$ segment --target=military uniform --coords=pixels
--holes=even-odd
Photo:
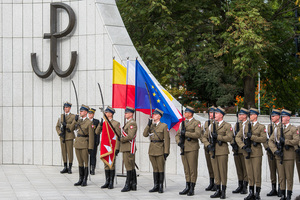
[[[105,183],[101,188],[104,188],[113,189],[115,173],[115,163],[116,157],[113,161],[111,169],[106,163],[104,163],[105,175],[106,182]],[[113,119],[111,119],[110,122],[116,133],[118,136],[115,137],[120,137],[121,133],[120,124],[119,122]],[[119,140],[116,140],[115,149],[115,156],[117,156],[119,152],[120,143]],[[95,131],[97,135],[100,135],[102,131],[103,121],[102,121]],[[105,111],[106,112],[110,112],[114,114],[115,112],[115,110],[109,106],[108,106]]]
[[[92,122],[92,126],[94,134],[94,147],[90,155],[90,174],[95,175],[96,162],[97,158],[96,160],[97,152],[97,148],[100,142],[100,135],[98,135],[96,134],[96,130],[99,125],[99,123],[100,123],[98,119],[93,118],[91,121]]]
[[[163,185],[165,169],[164,170],[165,164],[165,160],[169,154],[170,152],[170,138],[167,124],[166,124],[159,121],[156,123],[152,123],[149,128],[149,124],[145,128],[143,134],[144,137],[149,137],[150,141],[149,150],[148,149],[149,158],[153,168],[154,188],[148,192],[157,192],[162,193],[163,191]],[[154,110],[154,114],[156,112],[162,113],[163,112],[158,109]]]
[[[272,122],[272,123],[268,125],[267,130],[267,141],[264,143],[263,144],[265,149],[267,153],[268,159],[269,168],[270,172],[270,177],[272,186],[272,190],[266,195],[269,196],[276,196],[278,193],[280,198],[281,197],[279,185],[278,186],[278,192],[277,194],[276,185],[277,181],[276,174],[278,171],[276,165],[276,161],[275,157],[270,148],[268,143],[270,138],[274,132],[275,128],[279,129],[280,125],[279,121],[277,124],[276,124]],[[280,115],[280,111],[276,109],[273,109],[271,115]]]
[[[210,182],[209,186],[204,190],[209,191],[214,191],[216,190],[215,186],[216,187],[214,183],[214,175],[212,166],[211,161],[211,157],[207,148],[207,147],[204,146],[204,151],[207,167],[209,174]],[[200,136],[200,140],[203,144],[203,139],[206,128],[207,130],[209,126],[212,122],[212,120],[207,120],[209,121],[206,121],[203,128],[201,138]]]
[[[295,150],[294,146],[298,145],[299,143],[299,135],[295,126],[289,124],[285,125],[281,125],[283,126],[283,130],[284,140],[282,140],[281,135],[281,128],[274,129],[274,133],[271,137],[269,141],[269,146],[273,153],[274,153],[276,160],[277,169],[278,169],[280,189],[282,193],[282,198],[285,198],[286,191],[286,187],[287,189],[288,198],[286,199],[291,199],[293,184],[294,168]],[[280,141],[284,143],[283,152],[283,160],[281,165],[280,161],[281,163],[281,157],[279,156],[281,152],[278,149],[277,145]],[[283,116],[287,116],[285,115],[291,116],[291,112],[287,110],[283,109],[281,112],[282,117]]]
[[[222,199],[226,198],[227,177],[228,167],[228,155],[229,153],[228,142],[231,142],[233,138],[233,134],[231,125],[225,121],[221,120],[210,125],[206,130],[203,139],[202,139],[204,144],[208,149],[211,157],[211,161],[213,169],[215,180],[215,184],[217,185],[217,189],[215,193],[209,197],[214,198],[220,197]],[[225,113],[225,110],[219,106],[215,109],[215,113],[221,113],[224,117]],[[213,144],[213,140],[217,141]],[[214,134],[214,128],[216,132]],[[222,191],[221,188],[221,183],[222,185]]]
[[[235,124],[234,129],[235,130],[234,137],[231,143],[232,146],[234,146],[234,148],[238,148],[236,150],[232,149],[233,153],[236,170],[238,179],[238,188],[231,192],[236,193],[247,194],[248,180],[247,172],[246,169],[245,160],[242,149],[236,144],[236,140],[235,138],[237,135],[239,131],[238,129],[237,131],[237,124]],[[239,124],[239,129],[243,126],[243,122],[238,122]],[[235,146],[236,145],[238,146]]]
[[[297,148],[298,148],[296,155],[296,160],[295,160],[298,173],[299,183],[300,181],[300,139],[299,142],[298,147],[294,147]],[[300,126],[298,126],[298,133],[300,133]]]
[[[136,152],[135,144],[135,140],[137,129],[137,125],[134,119],[132,118],[128,120],[127,119],[123,128],[123,132],[121,133],[120,142],[120,150],[123,154],[123,162],[124,162],[127,173],[127,177],[125,187],[120,191],[125,192],[132,190],[136,190],[137,182],[136,178],[135,161],[135,150]],[[134,108],[128,107],[126,107],[125,112],[130,112],[134,113]]]
[[[75,139],[74,145],[76,156],[78,161],[79,169],[79,173],[80,177],[78,182],[73,185],[77,186],[79,185],[84,186],[88,185],[87,184],[88,171],[89,161],[89,153],[91,153],[93,148],[94,148],[94,132],[92,127],[92,123],[88,118],[88,117],[83,118],[85,119],[78,119],[78,121],[74,120],[72,124],[72,128],[71,129],[75,131],[76,134],[77,132],[77,136]],[[85,110],[88,111],[90,107],[83,105],[82,104],[81,110]]]
[[[56,126],[56,130],[59,137],[60,135],[60,141],[62,156],[64,164],[64,169],[60,172],[63,173],[67,173],[67,171],[70,175],[72,172],[73,154],[73,143],[75,136],[73,131],[71,131],[70,126],[74,120],[75,116],[74,114],[68,113],[64,113],[63,115],[62,113],[58,120]],[[65,120],[66,126],[65,135],[65,139],[61,136],[63,125],[64,120]],[[71,104],[67,102],[64,106],[67,104],[71,107],[72,104]],[[67,161],[69,161],[69,169],[67,166]]]

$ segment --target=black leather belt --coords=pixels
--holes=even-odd
[[[88,137],[88,135],[85,135],[77,134],[77,137]]]
[[[151,142],[156,143],[160,142],[164,142],[164,140],[151,140]]]

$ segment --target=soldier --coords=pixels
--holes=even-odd
[[[232,141],[233,137],[233,134],[231,125],[223,120],[223,118],[226,113],[224,109],[219,106],[215,110],[215,117],[214,121],[217,121],[216,124],[211,124],[209,128],[205,132],[203,139],[204,144],[208,149],[210,151],[211,159],[212,164],[214,173],[215,181],[216,186],[217,184],[217,189],[215,193],[209,197],[212,198],[218,198],[225,199],[226,197],[227,174],[228,168],[228,159],[229,149],[227,143]],[[216,132],[212,131],[214,130],[213,126],[216,125]],[[217,141],[215,143],[211,141]],[[221,188],[221,183],[222,185],[222,191]]]
[[[100,188],[104,188],[113,189],[114,185],[115,169],[115,158],[113,161],[112,168],[108,168],[110,167],[105,163],[104,162],[105,176],[106,180],[105,184]],[[115,113],[115,109],[109,106],[104,111],[107,118],[111,123],[118,136],[118,138],[121,134],[120,123],[112,118]],[[97,135],[100,135],[102,130],[103,120],[104,119],[102,119],[99,126],[97,127],[96,132]],[[115,152],[115,156],[117,156],[119,152],[119,148],[120,144],[119,140],[116,141]]]
[[[209,174],[210,180],[209,186],[206,188],[204,189],[207,191],[216,191],[216,185],[214,183],[214,175],[212,166],[211,161],[211,157],[207,148],[208,147],[204,147],[204,152],[207,166]],[[205,122],[205,124],[203,128],[201,138],[200,136],[200,140],[203,144],[203,138],[205,131],[209,126],[212,122],[213,118],[213,114],[216,108],[213,106],[208,109],[209,120]]]
[[[74,133],[75,132],[71,131],[70,126],[74,120],[75,116],[75,115],[70,113],[70,111],[72,104],[68,102],[65,102],[63,108],[64,108],[64,112],[65,113],[60,116],[56,125],[56,130],[59,136],[60,136],[60,140],[62,156],[64,164],[64,169],[59,173],[65,173],[72,174],[73,153],[73,141],[75,137]],[[69,169],[67,166],[67,160],[69,160]]]
[[[149,192],[154,192],[163,193],[163,185],[165,169],[165,162],[169,154],[170,148],[170,138],[167,124],[160,122],[160,120],[163,115],[163,111],[160,110],[156,108],[154,112],[153,113],[152,119],[149,119],[148,124],[145,128],[143,134],[144,138],[149,136],[150,142],[148,154],[149,154],[149,158],[153,168],[153,172],[154,186]]]
[[[186,193],[189,197],[194,195],[194,189],[197,179],[198,157],[199,148],[200,148],[199,144],[199,140],[201,136],[201,123],[193,117],[194,113],[194,109],[192,107],[188,106],[187,106],[185,111],[184,114],[185,119],[186,120],[181,123],[185,123],[185,128],[186,128],[184,144],[183,145],[180,141],[180,133],[181,131],[179,129],[175,137],[177,143],[180,147],[184,146],[184,153],[181,157],[184,168],[185,177],[186,181],[186,188],[181,192],[178,193],[181,195],[185,195]]]
[[[294,146],[299,145],[299,133],[295,127],[289,123],[291,115],[291,111],[284,109],[281,112],[281,116],[282,120],[280,130],[279,128],[275,129],[274,133],[271,137],[269,141],[269,146],[272,151],[275,155],[279,178],[280,188],[282,194],[281,199],[291,200],[293,185],[294,168],[295,150]],[[287,198],[286,195],[286,183],[287,185]]]
[[[74,145],[76,156],[78,161],[79,169],[79,181],[73,185],[76,186],[87,186],[87,178],[89,173],[88,169],[89,163],[88,164],[89,158],[89,154],[91,154],[93,150],[94,146],[94,132],[92,126],[92,122],[88,119],[87,114],[89,110],[88,106],[82,104],[81,108],[80,109],[80,120],[78,115],[76,115],[71,128],[78,135],[75,139]]]
[[[131,190],[135,191],[137,188],[137,182],[135,166],[135,152],[136,150],[135,145],[135,141],[137,129],[137,125],[134,119],[133,120],[133,115],[135,111],[135,109],[127,106],[125,110],[125,115],[126,121],[121,133],[120,144],[120,150],[123,154],[123,159],[127,173],[127,176],[125,185],[121,192],[126,192]]]
[[[94,134],[94,147],[92,153],[90,155],[90,173],[91,175],[95,175],[96,159],[97,152],[97,148],[100,142],[100,135],[97,135],[95,131],[97,128],[99,124],[99,120],[94,118],[95,113],[96,109],[92,108],[90,108],[88,112],[88,116],[92,123],[93,130]]]
[[[280,110],[276,109],[273,109],[271,113],[271,121],[272,123],[268,125],[267,133],[267,141],[264,143],[264,147],[267,152],[270,175],[272,187],[271,191],[266,195],[269,196],[275,196],[279,195],[279,197],[281,197],[280,190],[280,185],[278,185],[278,192],[277,194],[276,185],[276,173],[277,169],[276,164],[276,160],[270,148],[268,143],[270,138],[274,132],[274,131],[277,126],[277,130],[280,126],[280,120],[279,122],[280,116]]]
[[[248,178],[246,170],[245,161],[244,154],[243,156],[243,151],[237,144],[235,140],[235,138],[237,135],[239,131],[244,124],[247,123],[247,117],[249,113],[249,112],[247,109],[243,108],[241,108],[239,114],[238,112],[239,130],[237,130],[237,124],[235,125],[234,132],[235,135],[234,136],[232,143],[231,143],[234,154],[234,160],[236,168],[236,170],[238,178],[238,188],[231,193],[235,193],[246,194],[248,193],[247,189],[248,185]]]
[[[300,183],[300,141],[299,139],[299,143],[296,151],[296,160],[295,160],[297,168],[298,174],[298,178]],[[298,134],[300,131],[300,126],[298,126]],[[298,138],[300,139],[300,137]]]
[[[259,123],[257,120],[259,113],[258,109],[252,108],[249,110],[250,114],[250,122],[244,125],[236,137],[237,144],[243,149],[243,153],[245,157],[245,163],[248,177],[249,185],[249,195],[243,199],[248,200],[254,199],[258,200],[260,199],[261,183],[261,178],[262,156],[263,156],[262,147],[261,143],[266,143],[267,137],[265,131],[265,126]],[[248,146],[246,139],[250,140],[251,145]],[[256,185],[256,192],[254,196],[254,185]]]

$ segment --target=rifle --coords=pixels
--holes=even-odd
[[[185,135],[186,129],[185,125],[185,121],[182,121],[181,126],[180,138],[180,142],[179,142],[182,153],[181,151],[180,155],[184,155],[184,151]],[[181,104],[181,113],[183,117],[183,107]]]
[[[280,164],[283,164],[283,157],[284,151],[283,153],[284,149],[283,151],[284,146],[284,142],[283,142],[285,139],[283,132],[282,115],[280,118],[281,125],[280,130],[280,138],[278,143],[277,141],[277,149],[278,149],[280,153],[279,157],[280,155]]]
[[[211,123],[210,116],[210,110],[208,110],[208,122],[207,127],[208,129]],[[209,153],[209,149],[207,149],[207,153]]]
[[[246,150],[248,154],[246,157],[246,159],[250,159],[250,155],[252,151],[251,148],[251,141],[249,137],[248,138],[248,134],[252,136],[251,128],[250,115],[249,113],[249,117],[248,130],[247,136],[244,140],[244,144],[246,145],[246,149],[248,150]]]
[[[211,142],[212,146],[211,150],[213,153],[212,157],[213,159],[215,158],[215,154],[216,148],[215,147],[217,142],[217,138],[212,137]],[[215,111],[213,114],[213,128],[212,135],[216,134],[216,130],[215,115]]]
[[[239,126],[240,124],[238,118],[238,111],[236,114],[237,119],[236,126],[235,134],[233,136],[233,144],[231,144],[232,148],[233,148],[234,154],[233,154],[234,156],[238,155],[238,146],[235,139],[237,134],[238,134],[239,130],[240,130]]]
[[[66,131],[66,125],[63,125],[67,123],[66,122],[65,113],[63,115],[63,122],[65,122],[65,123],[62,123],[61,126],[61,133],[60,134],[63,139],[63,143],[65,143]]]
[[[272,119],[271,113],[270,111],[270,131],[269,138],[270,138],[273,132],[273,129],[272,121],[271,117]],[[268,151],[270,155],[270,159],[273,160],[274,158],[274,156],[271,150],[270,149],[269,147],[267,150]]]

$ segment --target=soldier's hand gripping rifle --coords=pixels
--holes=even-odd
[[[275,151],[275,155],[276,153],[279,157],[280,155],[280,164],[284,163],[283,162],[283,156],[284,152],[283,154],[284,149],[283,151],[285,140],[285,139],[283,131],[282,116],[280,118],[281,123],[280,132],[280,138],[278,142],[277,143],[277,149],[279,150]]]
[[[184,155],[184,149],[185,137],[186,129],[185,125],[185,121],[182,121],[181,125],[180,138],[179,136],[180,142],[179,140],[178,146],[180,146],[181,150],[181,151],[180,155]],[[181,113],[183,117],[183,107],[181,104]]]
[[[63,115],[63,122],[61,124],[61,128],[60,126],[61,133],[58,135],[63,138],[63,143],[65,143],[66,131],[66,122],[65,113],[61,115]]]
[[[233,149],[234,153],[233,155],[235,156],[238,155],[238,146],[235,139],[237,134],[238,134],[238,133],[240,129],[239,127],[240,123],[239,125],[238,115],[238,111],[236,114],[237,119],[235,133],[233,136],[233,143],[231,145]]]
[[[215,115],[215,111],[213,114],[213,120],[212,129],[213,127],[212,133],[212,137],[210,141],[211,141],[210,144],[211,142],[210,152],[211,150],[213,154],[212,157],[214,160],[215,156],[216,147],[215,149],[216,146],[217,140],[218,133],[217,135],[216,128]]]
[[[250,120],[250,115],[249,113],[249,118],[248,129],[247,136],[244,140],[244,142],[245,146],[243,147],[245,151],[246,151],[248,155],[247,154],[246,159],[250,159],[250,155],[252,151],[251,148],[251,142],[252,132],[251,128],[252,128]]]

